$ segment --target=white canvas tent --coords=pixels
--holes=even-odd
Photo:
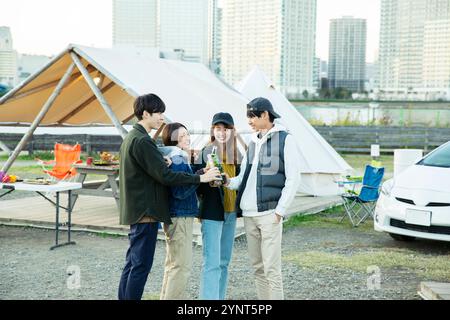
[[[236,87],[237,90],[250,100],[257,97],[265,97],[271,101],[275,110],[281,117],[278,121],[283,124],[296,139],[301,157],[300,161],[301,163],[302,182],[299,191],[303,193],[319,196],[335,195],[339,194],[338,186],[334,181],[339,180],[340,175],[348,173],[352,169],[346,162],[325,140],[302,116],[288,100],[274,87],[272,83],[257,66]]]
[[[99,85],[105,99],[120,122],[128,121],[133,115],[132,103],[137,96],[148,93],[157,93],[168,106],[165,115],[168,120],[177,120],[181,111],[194,111],[183,113],[183,121],[191,127],[196,123],[210,123],[213,113],[226,110],[237,118],[237,126],[246,129],[245,109],[246,99],[226,86],[202,64],[156,58],[147,56],[139,51],[129,51],[110,49],[102,49],[71,45],[69,48],[49,62],[45,67],[0,99],[0,124],[31,124],[34,119],[72,62],[71,53],[76,55],[92,78],[104,79]],[[110,125],[114,122],[104,111],[80,72],[76,67],[71,74],[67,83],[39,125]]]
[[[131,51],[93,48],[74,45],[70,45],[67,49],[53,59],[44,67],[0,99],[0,126],[28,126],[26,134],[3,168],[7,170],[38,126],[112,126],[122,137],[127,133],[123,125],[133,118],[133,102],[136,96],[148,93],[154,93],[161,97],[167,107],[165,114],[167,122],[176,121],[182,122],[191,130],[194,147],[199,149],[208,139],[211,119],[215,113],[225,111],[232,114],[237,128],[245,142],[249,140],[249,129],[246,117],[246,105],[251,95],[265,95],[264,91],[257,88],[267,88],[267,83],[247,79],[243,95],[224,83],[202,64],[160,59],[143,51]],[[324,195],[328,189],[331,174],[338,174],[349,167],[300,115],[283,96],[270,97],[280,114],[288,121],[286,125],[294,135],[301,147],[303,158],[298,160],[303,164],[304,182],[303,192],[315,195]],[[309,137],[307,143],[303,143],[304,137]],[[254,72],[252,78],[256,78]]]
[[[193,137],[197,144],[204,143],[208,138],[210,123],[213,115],[218,112],[228,111],[234,118],[237,129],[243,133],[248,130],[245,113],[245,106],[248,100],[234,90],[223,83],[202,64],[155,58],[142,51],[130,51],[94,48],[75,45],[70,45],[67,49],[53,59],[44,67],[0,99],[0,125],[29,125],[30,127],[19,145],[4,167],[6,171],[38,125],[43,126],[64,126],[113,125],[123,137],[127,132],[122,126],[133,118],[133,102],[136,97],[143,94],[154,93],[161,97],[167,108],[165,114],[167,122],[179,121],[198,134]]]

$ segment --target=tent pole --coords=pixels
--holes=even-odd
[[[62,90],[66,83],[69,79],[75,66],[73,62],[68,68],[66,72],[46,102],[37,116],[34,120],[26,134],[24,135],[19,143],[4,165],[1,171],[7,172],[22,150],[25,146],[29,139],[33,134],[39,124],[45,116]]]
[[[14,101],[27,96],[37,93],[41,91],[52,87],[56,85],[59,81],[60,80],[55,80],[32,89],[20,93],[8,99],[9,102]],[[81,73],[79,72],[78,72],[71,75],[70,80],[67,84],[67,85],[76,80],[81,76],[82,77]],[[96,69],[89,65],[87,69],[89,70],[87,71],[92,71]]]
[[[133,114],[131,115],[126,118],[125,118],[123,122],[124,122],[124,124],[128,123],[129,121],[135,117],[135,115]]]
[[[153,138],[155,141],[158,138],[164,128],[166,124],[167,123],[163,123],[154,135]]]
[[[122,138],[126,136],[128,132],[123,128],[120,122],[115,115],[110,106],[93,80],[86,69],[81,62],[79,58],[76,53],[72,51],[70,54],[77,67],[83,75],[86,81],[93,92],[102,106],[106,113],[112,121]]]

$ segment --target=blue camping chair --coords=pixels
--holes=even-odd
[[[342,217],[341,221],[347,216],[348,216],[353,226],[356,227],[366,220],[369,216],[372,216],[379,196],[380,187],[384,174],[384,167],[379,168],[367,165],[365,171],[362,181],[362,186],[361,190],[358,195],[353,192],[344,194],[342,196],[346,213]],[[353,182],[356,183],[361,183],[361,182]]]

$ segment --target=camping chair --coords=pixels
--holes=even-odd
[[[362,181],[362,187],[359,193],[352,192],[346,193],[342,195],[345,211],[341,221],[347,216],[348,216],[353,226],[356,227],[367,219],[367,217],[372,216],[375,208],[376,202],[379,197],[379,191],[382,179],[384,175],[384,168],[380,168],[367,165],[365,171]]]
[[[73,179],[77,174],[76,170],[72,165],[83,162],[80,159],[81,150],[81,146],[77,144],[73,146],[71,145],[56,143],[54,149],[54,153],[55,159],[50,161],[43,161],[39,159],[35,159],[42,165],[44,173],[48,174],[51,180],[61,181],[64,180],[69,181]],[[51,170],[47,169],[44,165],[53,165],[54,165]]]

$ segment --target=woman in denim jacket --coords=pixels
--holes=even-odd
[[[185,299],[185,290],[191,272],[192,260],[192,247],[193,225],[194,218],[198,216],[199,212],[196,191],[198,185],[191,185],[187,186],[170,187],[169,198],[169,207],[172,224],[163,226],[166,238],[166,255],[164,276],[160,299],[163,300]],[[170,169],[174,171],[192,173],[190,165],[190,139],[189,134],[185,126],[179,123],[172,123],[166,125],[162,133],[162,139],[165,146],[170,146],[170,151],[168,155],[171,161]]]

